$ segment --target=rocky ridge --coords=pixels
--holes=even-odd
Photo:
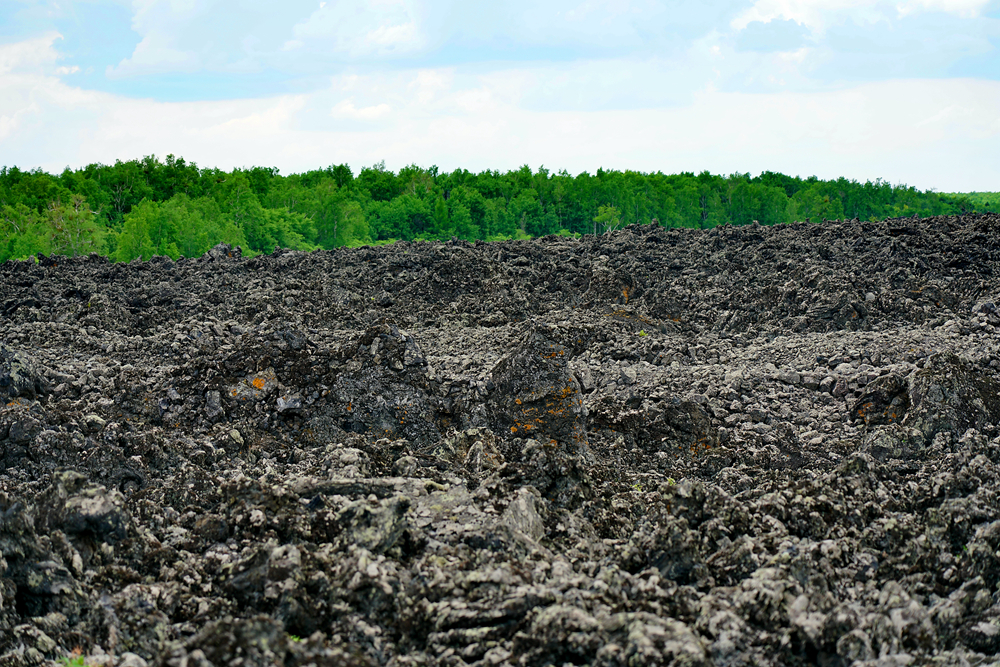
[[[221,245],[200,258],[113,264],[100,257],[54,257],[0,266],[0,665],[43,665],[79,650],[91,665],[822,665],[989,664],[1000,650],[1000,511],[997,498],[1000,457],[999,216],[682,230],[634,226],[607,236],[487,244],[456,241],[241,258],[239,250]]]

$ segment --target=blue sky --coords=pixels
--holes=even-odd
[[[284,174],[344,162],[357,169],[383,160],[393,169],[412,163],[442,168],[507,169],[526,164],[576,172],[606,168],[727,173],[771,170],[807,176],[886,180],[944,191],[1000,190],[1000,0],[834,0],[524,1],[509,2],[382,0],[370,2],[238,0],[59,1],[7,0],[0,4],[0,164],[60,171],[63,167],[173,153],[204,166],[278,166]]]

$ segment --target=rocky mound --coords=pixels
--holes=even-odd
[[[81,653],[90,665],[712,665],[987,664],[1000,650],[1000,344],[1000,217],[989,216],[690,230],[632,227],[608,236],[484,244],[459,241],[241,258],[239,249],[220,246],[200,258],[114,265],[97,256],[0,264],[0,665],[36,665]]]

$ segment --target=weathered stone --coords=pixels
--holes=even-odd
[[[23,352],[14,350],[0,342],[0,397],[8,400],[19,397],[35,399],[46,391],[47,383],[37,363],[28,355]]]
[[[107,425],[107,421],[98,415],[92,414],[84,416],[84,425],[87,430],[93,432],[99,432]]]
[[[937,433],[948,431],[962,434],[968,429],[1000,424],[1000,384],[992,374],[983,373],[953,354],[934,355],[924,368],[913,373],[909,378],[908,389],[910,407],[903,421],[904,425],[920,430],[929,442]]]
[[[220,392],[214,390],[206,392],[205,399],[205,415],[211,420],[215,420],[224,415],[224,411],[221,402]]]
[[[861,396],[854,405],[851,411],[852,419],[862,421],[869,426],[898,423],[903,421],[910,406],[906,380],[894,374],[889,374],[881,377],[867,384]]]
[[[439,414],[448,409],[432,392],[427,373],[427,363],[415,340],[387,321],[367,329],[357,342],[343,348],[339,362],[344,370],[338,375],[331,389],[332,402],[320,414],[320,418],[330,420],[345,431],[373,437],[394,439],[405,438],[419,446],[426,446],[441,439],[441,433],[436,422]]]
[[[44,529],[60,529],[72,538],[113,544],[125,539],[130,519],[124,508],[125,498],[115,490],[110,491],[103,486],[90,483],[85,475],[72,470],[54,474],[52,486],[44,495],[41,502],[43,509],[40,526]]]
[[[279,413],[293,414],[302,411],[303,404],[301,396],[295,395],[287,395],[289,396],[278,397],[276,401],[276,408]]]
[[[583,456],[587,453],[587,432],[580,386],[569,369],[566,348],[550,339],[554,332],[546,327],[532,325],[515,348],[496,364],[490,375],[494,388],[487,402],[487,414],[491,428],[496,432],[507,434],[516,439],[528,438],[559,443],[574,455]]]
[[[1000,581],[1000,518],[994,491],[1000,484],[1000,430],[993,402],[999,383],[1000,216],[684,229],[631,226],[616,234],[497,243],[423,242],[309,253],[282,251],[246,259],[224,246],[200,258],[115,264],[93,256],[0,264],[0,384],[0,398],[0,664],[55,662],[78,646],[93,664],[158,665],[598,665],[973,664],[998,652],[995,592]]]
[[[522,487],[515,495],[504,512],[502,520],[505,525],[516,533],[523,535],[532,540],[537,541],[544,535],[544,524],[536,509],[536,504],[541,500],[537,491],[530,487]]]

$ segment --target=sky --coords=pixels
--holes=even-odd
[[[172,154],[204,167],[276,166],[284,175],[347,162],[355,172],[382,161],[393,171],[410,164],[452,170],[516,169],[522,165],[574,174],[605,169],[726,174],[777,171],[792,175],[889,181],[942,192],[1000,191],[1000,0],[505,0],[375,0],[364,2],[325,0],[3,0],[0,4],[0,165],[57,172],[90,164]]]

